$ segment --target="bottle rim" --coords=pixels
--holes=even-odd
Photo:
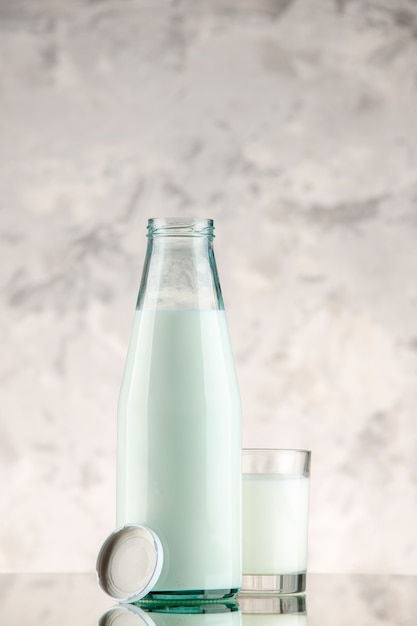
[[[214,220],[207,218],[179,217],[156,217],[148,219],[148,223],[147,227],[148,231],[147,237],[152,238],[156,236],[173,237],[205,237],[214,238]]]

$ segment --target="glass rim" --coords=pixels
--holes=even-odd
[[[311,455],[311,451],[309,450],[282,448],[281,449],[253,448],[243,448],[241,456],[242,468],[242,473],[244,476],[254,474],[260,475],[264,474],[271,475],[300,476],[310,477]]]

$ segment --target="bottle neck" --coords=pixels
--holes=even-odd
[[[217,310],[224,309],[213,249],[214,227],[212,220],[196,219],[157,218],[148,221],[148,246],[137,304],[137,308],[143,310]]]

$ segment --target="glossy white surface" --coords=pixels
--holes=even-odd
[[[145,220],[152,215],[198,214],[216,219],[216,253],[242,393],[245,446],[298,447],[312,449],[309,568],[313,571],[417,573],[417,537],[410,520],[416,519],[417,277],[416,215],[417,179],[416,3],[410,1],[280,0],[149,2],[143,0],[15,1],[1,4],[0,278],[2,283],[0,386],[2,413],[0,424],[0,570],[91,570],[101,543],[115,525],[115,482],[116,406],[145,248]]]
[[[292,622],[295,626],[328,626],[357,624],[371,626],[414,626],[417,609],[417,578],[402,576],[319,575],[309,575],[306,598],[307,616],[293,617]],[[98,589],[94,576],[90,574],[17,574],[13,575],[0,575],[0,622],[9,626],[73,626],[78,623],[87,626],[95,626],[99,617],[114,604]],[[246,615],[241,611],[234,619],[221,621],[222,614],[218,615],[219,623],[248,624],[259,626],[272,622],[263,616]],[[277,615],[274,623],[278,626],[288,626],[289,616]],[[180,616],[174,617],[170,615],[169,622],[184,623]],[[143,626],[140,620],[131,619],[128,626]],[[203,614],[200,621],[203,626],[207,626],[207,620]],[[164,623],[161,614],[158,623]]]

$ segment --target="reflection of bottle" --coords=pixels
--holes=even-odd
[[[148,247],[119,401],[118,424],[117,522],[119,526],[131,523],[143,524],[155,531],[163,544],[164,562],[160,577],[151,594],[169,597],[219,598],[235,593],[241,582],[240,493],[241,474],[240,401],[228,331],[212,246],[214,223],[210,220],[160,219],[149,220]]]
[[[120,605],[109,609],[98,619],[98,626],[241,626],[241,614],[237,603],[215,604],[205,604],[171,607],[156,605],[152,607],[139,607],[135,605]]]
[[[290,596],[248,596],[239,597],[239,603],[242,614],[242,626],[307,626],[306,599],[304,595]]]

